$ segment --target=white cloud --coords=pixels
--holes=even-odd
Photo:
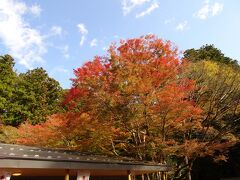
[[[146,2],[150,2],[150,0],[122,0],[122,4],[123,14],[126,15],[130,13],[135,7],[145,4]]]
[[[88,33],[88,31],[83,23],[81,23],[77,25],[78,29],[82,36],[81,35],[80,45],[81,47],[84,43],[86,38],[86,36]]]
[[[52,26],[50,30],[53,36],[54,35],[62,35],[63,31],[61,26]]]
[[[34,28],[24,19],[24,15],[30,11],[31,7],[28,7],[24,2],[13,0],[1,0],[0,7],[0,39],[9,51],[9,52],[17,61],[19,63],[23,65],[28,68],[32,68],[35,63],[40,63],[44,62],[42,57],[46,52],[47,50],[43,41],[44,39],[39,30]]]
[[[203,5],[195,14],[194,12],[194,16],[200,19],[205,20],[209,17],[211,16],[215,16],[221,13],[223,9],[224,5],[220,3],[216,2],[214,4],[210,4],[209,1],[210,0],[205,0],[207,1],[204,1]]]
[[[151,14],[151,11],[152,13],[155,9],[159,8],[159,3],[157,2],[153,2],[149,8],[142,12],[136,15],[136,18],[139,18],[144,16],[147,15]]]
[[[29,11],[36,16],[40,16],[42,10],[40,6],[36,4],[34,6],[33,4],[30,8],[29,6]]]
[[[195,15],[197,17],[203,20],[207,18],[209,14],[210,9],[209,5],[209,1],[205,1],[203,7],[196,12]]]
[[[217,2],[213,4],[212,9],[212,16],[215,16],[221,13],[223,9],[224,5]]]
[[[182,21],[184,22],[181,22],[176,26],[176,30],[180,31],[184,31],[187,27],[188,22],[186,21]]]
[[[92,47],[97,46],[98,41],[97,40],[95,37],[90,43],[91,48]]]
[[[84,43],[86,38],[83,34],[80,40],[80,46],[83,46]]]
[[[77,25],[78,28],[80,33],[84,35],[88,34],[88,31],[83,23],[81,23]]]

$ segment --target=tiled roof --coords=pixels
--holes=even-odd
[[[76,169],[80,168],[93,169],[99,169],[112,170],[110,169],[119,170],[117,169],[124,170],[147,171],[168,171],[170,166],[149,162],[137,161],[132,159],[126,158],[118,158],[105,156],[85,154],[77,151],[72,151],[53,149],[49,149],[33,147],[20,145],[6,144],[0,143],[0,168],[42,168],[46,167],[68,169]]]
[[[81,153],[77,151],[64,150],[58,149],[49,149],[45,148],[31,147],[22,145],[6,144],[0,143],[0,158],[19,159],[28,159],[45,160],[66,161],[85,161],[90,162],[88,161],[95,162],[110,162],[131,163],[140,163],[139,161],[135,161],[131,159],[127,158],[120,158],[122,159],[114,158],[109,158],[108,156],[96,155],[91,155],[88,153]]]

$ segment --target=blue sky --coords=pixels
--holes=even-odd
[[[165,40],[169,40],[175,43],[181,51],[191,48],[198,48],[203,45],[208,44],[213,44],[229,57],[240,60],[240,10],[240,0],[136,0],[33,0],[0,0],[0,54],[10,54],[15,58],[16,64],[15,68],[19,72],[24,72],[28,69],[39,67],[46,69],[49,75],[59,81],[64,88],[69,88],[71,84],[70,78],[74,77],[73,70],[79,67],[85,62],[92,59],[96,55],[105,55],[107,49],[112,42],[117,42],[121,39],[132,38],[151,33]]]

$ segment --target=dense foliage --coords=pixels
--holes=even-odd
[[[219,157],[220,159],[213,158],[209,156],[204,158],[197,158],[193,166],[193,175],[194,179],[201,179],[200,176],[204,179],[218,179],[222,177],[240,176],[239,171],[240,159],[238,158],[240,150],[239,138],[240,132],[240,78],[239,65],[237,61],[225,56],[220,50],[211,45],[206,45],[197,50],[193,49],[188,50],[183,54],[193,63],[189,71],[190,77],[195,79],[199,88],[195,93],[194,96],[198,104],[203,108],[205,116],[205,125],[209,127],[209,128],[214,127],[220,131],[216,135],[223,138],[222,134],[228,134],[229,132],[228,138],[236,139],[237,144],[236,144],[227,150],[223,151],[223,155]],[[205,167],[211,168],[211,173],[205,168]],[[225,160],[221,161],[216,163],[216,160]],[[204,177],[203,174],[209,174]]]
[[[64,133],[69,139],[63,146],[71,148],[83,148],[92,151],[98,151],[108,153],[114,153],[118,155],[133,156],[140,159],[150,160],[165,161],[165,154],[170,151],[175,154],[177,150],[183,152],[182,146],[186,143],[190,143],[174,137],[177,130],[181,137],[188,128],[196,128],[201,125],[199,115],[201,111],[199,108],[194,106],[194,102],[187,99],[189,93],[194,89],[194,85],[192,81],[180,75],[184,66],[178,56],[177,51],[169,42],[165,42],[153,36],[147,36],[137,39],[133,39],[121,42],[120,47],[111,46],[109,57],[97,57],[91,62],[86,63],[84,66],[75,70],[76,78],[73,79],[73,86],[67,95],[64,103],[67,107],[69,112],[63,116],[64,122],[70,121],[64,126],[60,126],[59,130],[54,130],[50,133],[59,132],[61,137]],[[32,141],[32,136],[26,135],[23,139],[26,143],[26,140]],[[42,125],[43,129],[48,126],[48,122],[54,122],[50,117],[50,120]],[[82,124],[82,129],[75,125],[78,120],[78,124]],[[58,144],[62,144],[64,142],[52,141]],[[172,145],[179,143],[176,148]],[[55,123],[62,123],[58,119]],[[84,131],[87,126],[91,127]],[[63,132],[70,129],[66,134]],[[30,132],[35,128],[31,127]]]
[[[239,66],[237,60],[235,60],[226,56],[218,49],[213,46],[215,45],[204,45],[198,49],[194,49],[194,48],[186,50],[184,53],[184,58],[188,59],[190,61],[195,62],[200,61],[209,60],[217,62],[234,66]]]
[[[29,71],[25,73],[17,74],[14,70],[14,61],[12,57],[8,55],[0,56],[0,119],[2,124],[17,126],[23,122],[28,121],[34,124],[45,121],[47,116],[54,113],[59,112],[60,108],[59,104],[61,100],[62,94],[62,89],[57,81],[47,75],[46,71],[41,68],[34,69]]]
[[[194,161],[200,157],[212,157],[216,160],[226,160],[227,149],[235,144],[238,140],[238,136],[232,127],[236,123],[239,112],[239,86],[240,77],[237,62],[225,57],[221,52],[212,46],[205,46],[198,50],[190,50],[185,52],[185,56],[190,62],[180,58],[177,49],[169,42],[165,42],[152,35],[142,37],[123,41],[118,44],[114,44],[110,47],[108,56],[102,57],[96,57],[90,62],[75,70],[75,78],[72,79],[73,85],[67,94],[63,103],[66,109],[65,113],[49,116],[47,121],[36,126],[25,124],[20,127],[18,142],[32,145],[41,143],[42,146],[51,146],[95,152],[114,154],[118,156],[129,156],[144,160],[154,160],[162,163],[169,162],[175,166],[175,173],[171,176],[176,179],[192,178],[190,174]]]
[[[18,85],[27,92],[24,98],[22,98],[22,103],[23,103],[26,110],[29,114],[27,118],[30,123],[35,124],[45,121],[47,116],[56,113],[60,111],[60,103],[62,99],[62,89],[60,86],[59,82],[54,79],[49,77],[45,70],[41,68],[37,68],[37,69],[30,70],[25,73],[21,73],[18,78],[22,81]]]
[[[184,52],[184,57],[180,58],[177,48],[168,41],[164,41],[152,35],[148,35],[139,38],[126,40],[111,45],[107,55],[103,57],[96,56],[93,60],[74,70],[75,76],[72,80],[72,86],[70,90],[65,92],[64,100],[62,96],[63,91],[56,80],[50,78],[44,69],[39,68],[18,74],[14,71],[14,60],[10,55],[0,56],[0,140],[9,143],[18,143],[50,147],[57,147],[121,156],[127,156],[142,160],[150,160],[173,165],[174,171],[171,175],[171,179],[191,179],[191,170],[193,177],[199,176],[199,171],[210,164],[212,168],[216,168],[215,162],[222,162],[216,164],[219,166],[237,168],[240,163],[238,156],[240,151],[239,139],[240,131],[240,70],[237,61],[225,56],[220,50],[211,45],[206,45],[198,49],[189,49]],[[223,162],[229,160],[228,164]]]
[[[18,102],[14,101],[15,97],[17,97],[18,92],[18,88],[16,87],[17,81],[17,74],[13,71],[14,61],[12,57],[8,55],[4,55],[6,56],[0,56],[0,121],[6,123],[4,122],[11,124],[16,124],[21,121],[24,116],[24,112],[20,112],[21,106]]]

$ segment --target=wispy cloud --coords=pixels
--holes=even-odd
[[[80,45],[81,47],[84,43],[86,38],[86,36],[88,33],[88,31],[83,23],[81,23],[77,25],[78,29],[82,36],[81,35]]]
[[[76,26],[79,28],[79,32],[85,35],[86,34],[88,34],[88,31],[83,23],[81,23]]]
[[[23,65],[27,68],[31,68],[36,63],[40,63],[44,62],[42,57],[47,51],[44,41],[44,37],[40,32],[40,31],[32,27],[29,22],[24,19],[24,15],[30,12],[36,15],[40,15],[40,6],[31,6],[33,7],[27,6],[24,2],[13,0],[1,0],[0,7],[0,39],[9,51],[9,52],[19,63]]]
[[[213,4],[212,9],[212,13],[211,11],[213,17],[214,16],[215,16],[221,13],[223,9],[224,5],[220,3],[217,2]]]
[[[135,7],[139,6],[151,1],[152,0],[122,0],[122,6],[123,14],[126,15],[130,13]]]
[[[52,26],[50,30],[52,36],[53,35],[62,35],[63,31],[62,27],[60,26]]]
[[[200,19],[204,20],[205,19],[209,16],[210,10],[209,1],[205,1],[204,4],[194,15]]]
[[[29,7],[29,11],[34,15],[36,16],[40,16],[42,10],[40,6],[41,5],[34,4],[36,5],[31,5],[33,6]]]
[[[152,13],[155,9],[159,8],[159,3],[155,1],[155,2],[152,3],[149,8],[142,12],[136,15],[136,18],[145,17],[143,16],[148,15]]]
[[[188,22],[189,21],[184,20],[186,21],[181,22],[176,26],[176,30],[179,31],[183,31],[187,28]]]
[[[80,40],[80,44],[79,42],[80,46],[83,46],[84,43],[86,38],[83,34]]]
[[[95,37],[90,43],[90,46],[93,47],[97,46],[98,41],[97,40]]]
[[[221,13],[223,9],[224,5],[221,3],[216,2],[212,4],[210,4],[209,0],[205,0],[202,7],[196,12],[195,11],[194,16],[200,19],[205,20],[209,17],[211,16],[215,16]]]

